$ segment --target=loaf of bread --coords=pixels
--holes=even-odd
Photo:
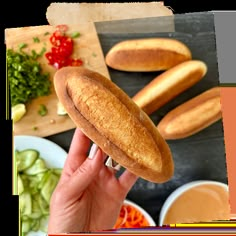
[[[142,72],[159,71],[166,70],[182,62],[192,59],[192,55],[191,52],[187,46],[179,40],[167,38],[146,38],[142,39],[137,39],[125,40],[118,43],[113,46],[108,52],[105,57],[105,61],[108,66],[114,69],[123,71],[136,72]]]
[[[157,129],[166,140],[175,139],[179,139],[188,137],[200,131],[209,126],[217,121],[222,118],[221,106],[220,97],[220,87],[213,87],[195,97],[180,105],[175,108],[166,114],[162,120],[161,120],[157,126]]]
[[[168,145],[159,133],[156,127],[149,117],[139,108],[125,92],[110,80],[98,73],[82,67],[64,67],[55,72],[54,80],[55,90],[59,100],[61,102],[68,114],[77,126],[95,143],[116,162],[133,173],[149,181],[159,183],[167,181],[172,177],[174,170],[174,165],[171,152]]]
[[[199,60],[188,60],[190,61],[183,62],[170,69],[163,72],[155,78],[148,84],[133,96],[133,101],[149,115],[164,105],[172,99],[192,86],[198,82],[203,78],[207,71],[207,67],[205,63]]]

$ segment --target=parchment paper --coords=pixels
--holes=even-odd
[[[47,21],[50,25],[67,24],[74,24],[92,22],[110,21],[115,20],[130,19],[151,17],[162,16],[168,16],[173,15],[172,10],[165,6],[163,2],[142,2],[120,3],[65,3],[59,3],[55,2],[50,4],[47,9],[46,14]]]

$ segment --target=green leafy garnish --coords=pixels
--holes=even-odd
[[[26,47],[27,47],[27,44],[26,43],[22,43],[18,45],[19,49],[20,50],[21,50]]]
[[[39,43],[40,41],[41,40],[37,37],[34,37],[33,40],[35,43]]]
[[[29,102],[33,99],[41,96],[45,96],[51,94],[51,82],[49,79],[49,73],[42,73],[42,69],[40,63],[36,60],[41,56],[42,56],[46,49],[44,47],[40,53],[33,50],[31,55],[21,50],[28,45],[23,43],[19,45],[19,51],[15,51],[12,49],[7,49],[7,78],[9,82],[10,88],[10,92],[11,106],[21,103],[25,104]]]
[[[40,104],[40,106],[38,112],[39,115],[44,116],[46,115],[48,111],[45,105],[44,104]]]
[[[74,32],[71,34],[71,38],[76,38],[80,36],[80,33],[78,32]]]

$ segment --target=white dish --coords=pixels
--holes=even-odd
[[[45,161],[47,167],[52,168],[63,168],[67,154],[67,152],[62,148],[58,145],[51,141],[44,138],[39,137],[35,136],[19,135],[15,136],[14,135],[14,140],[13,144],[14,146],[14,150],[18,150],[20,151],[26,149],[35,149],[39,151],[40,155]],[[27,234],[27,236],[45,236],[46,233],[41,231],[32,231]]]
[[[16,135],[18,136],[14,136],[14,149],[21,150],[31,148],[31,149],[35,149],[39,151],[41,156],[45,161],[48,167],[51,168],[62,168],[64,165],[65,160],[67,155],[67,153],[65,150],[55,143],[51,141],[41,137],[34,136],[20,135]]]
[[[135,203],[127,199],[125,199],[124,202],[124,204],[126,204],[130,205],[134,207],[142,213],[149,223],[150,227],[156,226],[156,224],[152,217],[151,217],[147,211],[146,211],[141,207]]]
[[[223,187],[224,188],[228,191],[228,185],[217,181],[205,180],[200,180],[198,181],[193,181],[185,184],[173,191],[168,197],[164,203],[161,209],[159,219],[159,226],[162,226],[167,212],[170,207],[175,200],[182,194],[186,191],[194,187],[201,185],[207,184],[211,184]]]

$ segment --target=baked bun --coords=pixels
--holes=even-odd
[[[217,86],[209,89],[181,104],[172,110],[167,113],[162,119],[157,126],[157,128],[163,137],[167,140],[174,139],[178,139],[185,138],[197,133],[211,125],[216,122],[222,118],[221,103],[220,98],[220,87]]]
[[[110,80],[98,73],[82,67],[68,67],[60,68],[55,74],[54,79],[55,90],[59,100],[62,104],[69,115],[76,125],[80,129],[109,156],[118,163],[136,175],[152,182],[160,183],[168,181],[172,177],[174,170],[174,166],[171,152],[168,145],[159,133],[156,127],[149,117],[136,105],[128,95]]]
[[[178,95],[194,85],[202,79],[205,75],[207,71],[207,67],[205,63],[199,60],[188,60],[190,61],[183,62],[164,72],[156,77],[148,84],[139,91],[132,97],[133,101],[149,115],[161,107],[174,98]]]
[[[179,40],[167,38],[145,38],[143,39],[137,39],[125,40],[118,43],[113,46],[108,52],[105,57],[105,61],[108,66],[114,69],[123,71],[136,72],[145,72],[166,70],[182,62],[192,59],[192,55],[191,52],[187,46]]]

